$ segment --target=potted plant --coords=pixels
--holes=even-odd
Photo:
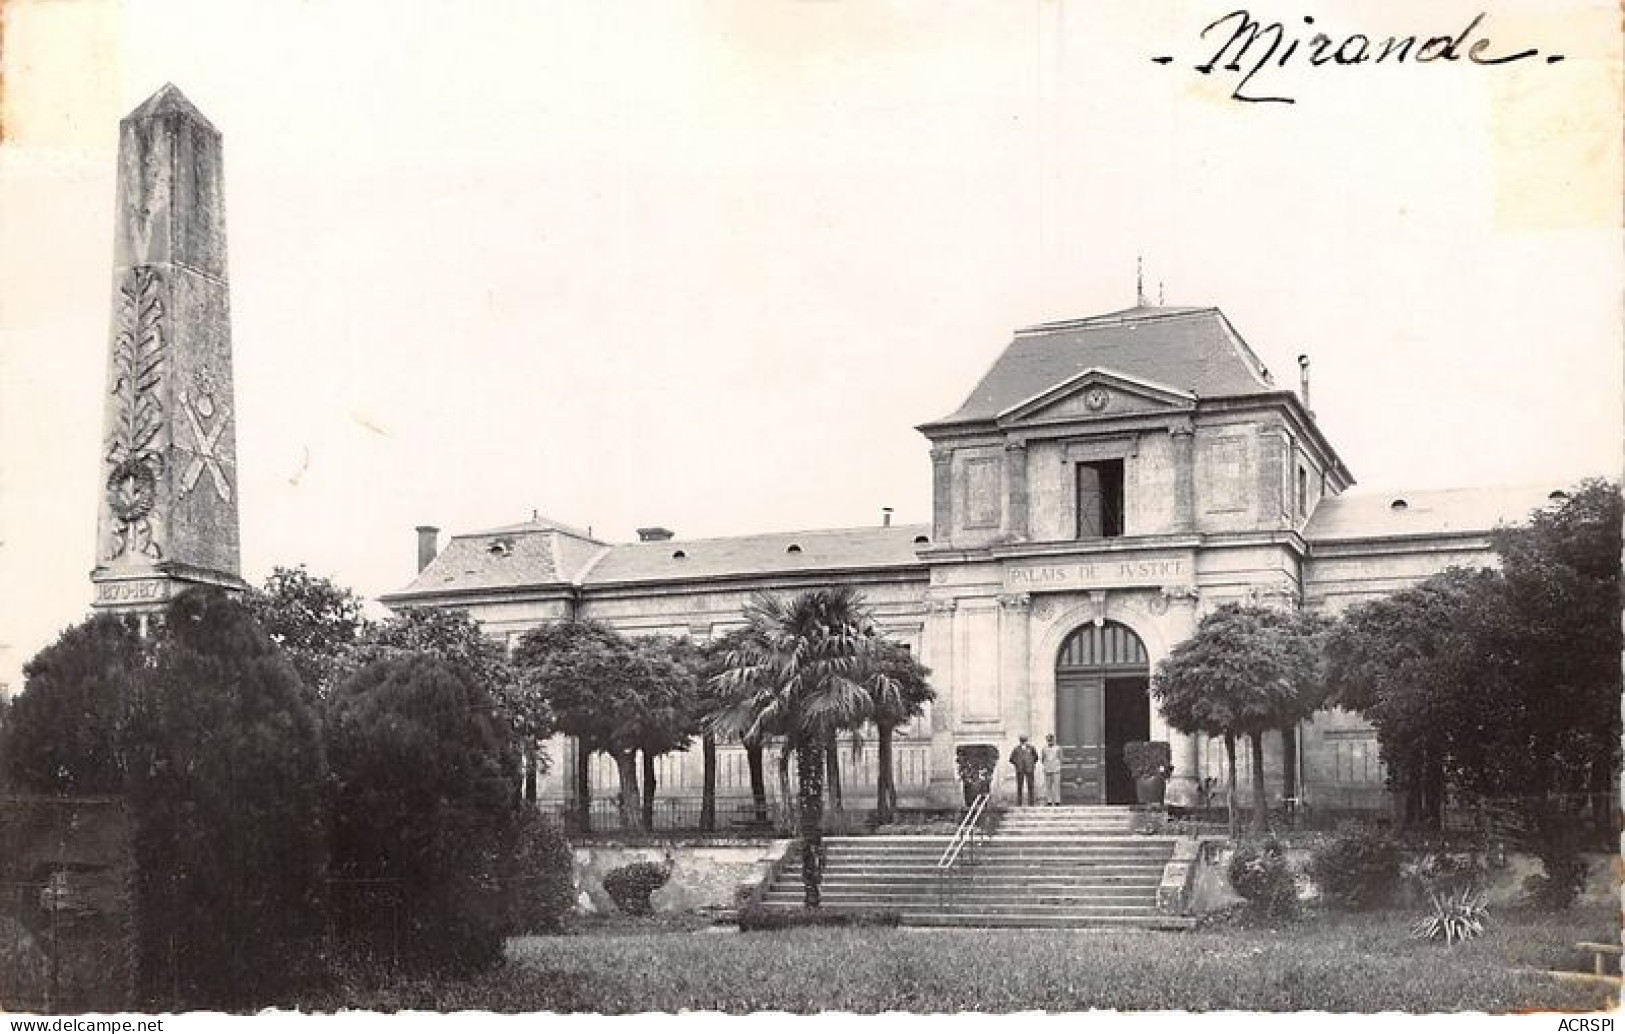
[[[967,807],[981,794],[990,792],[992,775],[999,761],[999,751],[995,745],[962,745],[956,748],[956,763],[962,786],[964,801]]]
[[[1163,805],[1167,779],[1172,773],[1170,744],[1165,741],[1130,741],[1123,746],[1123,758],[1126,766],[1136,781],[1136,795],[1138,803],[1144,805]]]

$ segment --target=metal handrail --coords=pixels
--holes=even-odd
[[[981,833],[981,819],[986,809],[990,795],[984,791],[972,802],[949,844],[945,848],[937,863],[938,898],[940,904],[945,894],[947,880],[968,846],[970,850],[969,858],[974,859],[977,840]]]

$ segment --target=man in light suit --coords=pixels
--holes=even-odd
[[[1046,744],[1041,753],[1041,761],[1046,792],[1046,804],[1053,806],[1061,804],[1062,758],[1062,749],[1056,742],[1054,734],[1049,734],[1046,738]]]

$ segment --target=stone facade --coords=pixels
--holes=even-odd
[[[166,86],[121,122],[115,236],[113,313],[105,403],[101,499],[99,513],[93,605],[102,610],[152,610],[187,584],[204,583],[241,588],[237,483],[221,137],[174,86]]]
[[[933,477],[932,524],[684,541],[655,528],[644,542],[614,545],[540,516],[531,522],[453,538],[388,605],[466,607],[490,634],[511,642],[537,624],[574,616],[602,621],[625,632],[713,638],[736,626],[752,591],[786,592],[839,582],[860,589],[883,628],[909,646],[931,670],[937,702],[898,738],[899,792],[904,805],[950,806],[962,798],[954,758],[961,747],[990,744],[1005,758],[1021,734],[1056,737],[1071,753],[1067,792],[1076,800],[1122,801],[1121,744],[1134,739],[1169,740],[1176,770],[1167,790],[1171,803],[1200,804],[1206,780],[1221,776],[1222,747],[1169,729],[1145,694],[1149,674],[1210,610],[1230,601],[1338,612],[1354,602],[1387,594],[1451,566],[1491,563],[1489,530],[1547,502],[1543,490],[1415,493],[1401,500],[1343,495],[1354,481],[1297,392],[1276,389],[1267,370],[1217,309],[1143,308],[1021,331],[957,412],[918,428],[929,442]],[[1382,807],[1384,782],[1371,729],[1353,716],[1330,711],[1299,729],[1299,797],[1336,806]],[[698,752],[660,759],[661,794],[699,795]],[[873,750],[846,756],[848,800],[872,795]],[[721,795],[748,794],[742,752],[722,749]],[[572,746],[560,739],[543,795],[564,796]],[[1266,775],[1279,797],[1283,744],[1266,740]],[[1013,772],[1001,764],[995,792],[1013,797]],[[596,781],[610,795],[617,783],[605,758]]]

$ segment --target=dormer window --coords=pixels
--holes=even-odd
[[[513,542],[509,539],[496,539],[489,544],[487,548],[487,552],[494,557],[502,558],[506,558],[512,555],[513,549]]]
[[[802,548],[799,544],[793,543],[787,547],[786,552],[790,554],[798,554],[802,552]]]

